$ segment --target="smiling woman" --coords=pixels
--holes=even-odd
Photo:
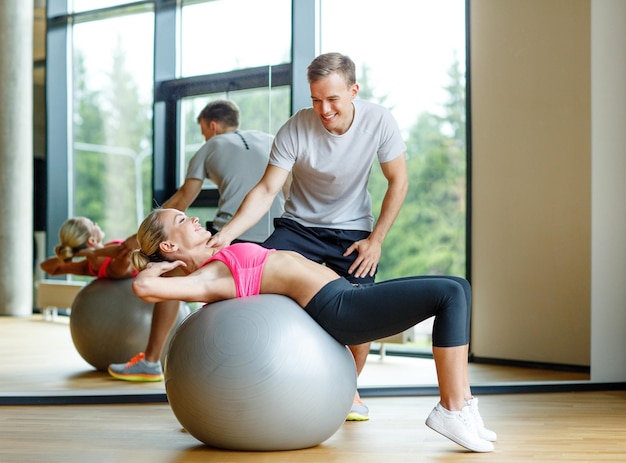
[[[133,283],[134,292],[146,302],[178,300],[212,303],[241,297],[241,304],[245,304],[249,297],[269,294],[286,296],[294,301],[340,344],[354,346],[398,333],[430,317],[435,317],[433,332],[433,356],[437,366],[440,401],[425,421],[429,427],[467,449],[477,452],[491,452],[496,433],[485,428],[478,411],[477,399],[471,393],[467,368],[468,357],[471,290],[468,282],[462,278],[447,276],[416,276],[370,284],[355,285],[328,267],[312,261],[295,252],[271,249],[252,243],[237,243],[220,249],[211,247],[211,234],[199,228],[197,219],[189,218],[176,209],[159,209],[152,212],[139,227],[137,238],[140,249],[133,253],[133,262],[140,271]],[[393,304],[381,309],[387,300],[393,300]]]

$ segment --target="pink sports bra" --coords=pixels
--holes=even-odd
[[[230,270],[233,276],[235,282],[237,297],[242,297],[256,295],[260,294],[260,288],[264,265],[268,256],[275,249],[267,249],[257,244],[251,243],[236,243],[220,250],[213,256],[203,263],[201,267],[215,260],[223,262]]]

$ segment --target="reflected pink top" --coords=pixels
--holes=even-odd
[[[91,275],[100,279],[110,279],[108,274],[107,269],[113,259],[112,257],[107,257],[97,271],[92,267],[90,263],[88,263],[88,270]],[[119,240],[114,240],[107,243],[104,245],[106,246],[114,244],[122,244],[125,240],[117,239]],[[133,278],[139,273],[135,268],[132,273]]]

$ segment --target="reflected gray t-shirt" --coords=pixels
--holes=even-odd
[[[212,225],[219,230],[230,220],[251,188],[255,186],[263,175],[266,169],[273,137],[269,134],[260,131],[240,130],[217,135],[212,137],[197,151],[189,162],[186,178],[203,179],[208,178],[216,185],[220,195],[217,212]],[[281,191],[273,201],[269,212],[254,226],[238,238],[247,241],[263,242],[273,231],[273,218],[280,217],[283,211],[284,199]]]
[[[355,113],[353,123],[346,133],[338,136],[327,131],[312,108],[301,109],[282,126],[275,137],[270,156],[270,164],[292,172],[293,178],[289,197],[286,202],[283,217],[290,218],[305,226],[352,230],[372,231],[374,222],[370,197],[367,187],[371,167],[376,154],[380,163],[390,162],[407,151],[397,124],[390,111],[380,105],[360,100],[354,100]]]

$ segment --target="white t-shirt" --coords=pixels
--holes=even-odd
[[[282,126],[275,137],[270,156],[270,164],[292,172],[293,180],[289,197],[286,202],[283,217],[290,218],[305,226],[352,230],[372,231],[374,222],[370,197],[367,186],[373,160],[376,154],[380,163],[390,162],[407,151],[397,124],[390,111],[380,105],[360,100],[354,100],[355,113],[353,123],[346,133],[338,136],[327,131],[312,108],[301,109]]]
[[[216,184],[220,195],[217,212],[212,225],[219,230],[230,220],[251,188],[255,186],[263,175],[266,169],[273,137],[269,134],[259,131],[235,131],[213,136],[194,154],[188,165],[186,178],[203,179],[207,178]],[[269,212],[254,226],[238,238],[242,240],[262,242],[273,232],[273,217],[280,217],[283,211],[284,199],[281,191],[274,200]]]

